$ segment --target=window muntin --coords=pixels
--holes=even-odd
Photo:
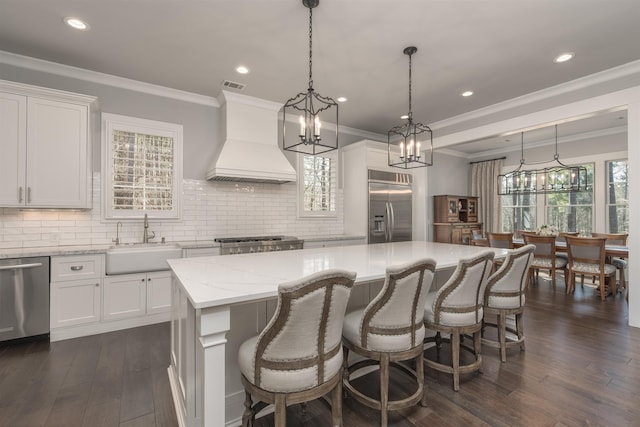
[[[624,160],[614,160],[606,162],[607,192],[606,208],[607,232],[612,233],[628,233],[629,229],[628,192],[628,163],[625,158]]]
[[[141,218],[145,213],[152,218],[179,218],[182,174],[181,160],[182,148],[182,125],[172,124],[104,113],[103,118],[103,183],[104,217],[108,219],[133,218]]]
[[[309,155],[299,155],[299,166],[298,170],[299,178],[299,215],[302,217],[336,217],[337,165],[337,158],[334,154],[324,153],[326,154],[313,156]]]

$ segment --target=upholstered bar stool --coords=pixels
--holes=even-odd
[[[343,330],[344,360],[344,387],[347,394],[367,406],[381,411],[381,426],[387,426],[389,412],[414,405],[423,398],[424,375],[422,359],[424,332],[423,318],[425,301],[434,276],[436,262],[431,259],[424,259],[406,265],[387,268],[384,285],[375,298],[364,308],[353,311],[345,316]],[[356,389],[350,381],[350,376],[361,369],[373,365],[379,365],[380,385],[380,400],[375,399]],[[403,399],[392,401],[388,400],[390,366],[398,368],[416,380],[417,386],[413,394]],[[349,350],[366,358],[349,366],[348,361]],[[415,361],[415,370],[398,362],[412,359]]]
[[[506,362],[506,348],[518,345],[524,351],[524,343],[523,316],[525,301],[525,292],[529,267],[533,262],[535,246],[530,244],[509,252],[502,265],[488,280],[484,295],[484,319],[482,333],[482,343],[500,349],[501,362]],[[484,333],[487,326],[497,328],[497,340],[486,338]],[[507,316],[515,316],[515,329],[508,327],[506,321]],[[487,315],[496,315],[496,323],[491,323],[486,320]],[[515,335],[515,340],[507,339],[506,335],[507,331]]]
[[[425,328],[436,331],[436,336],[427,338],[424,342],[435,342],[438,356],[437,360],[431,360],[425,357],[424,362],[427,367],[440,371],[453,374],[453,387],[455,391],[459,391],[459,373],[466,373],[478,370],[482,373],[481,334],[483,315],[483,300],[485,287],[492,268],[494,252],[485,252],[478,256],[460,260],[456,269],[448,281],[437,291],[428,295],[424,314]],[[452,364],[448,365],[440,362],[440,351],[443,342],[451,344]],[[460,366],[460,349],[468,350],[476,357],[472,363]],[[468,347],[461,342],[461,336],[466,334],[473,334],[473,348]],[[450,334],[450,338],[442,338],[441,333]]]
[[[286,405],[310,401],[331,393],[332,425],[342,427],[342,369],[343,355],[341,343],[342,325],[347,304],[356,275],[350,272],[338,270],[328,270],[295,281],[279,285],[277,307],[274,315],[260,335],[250,338],[240,346],[238,359],[242,383],[245,389],[245,410],[243,416],[243,427],[253,426],[256,414],[271,403],[275,405],[275,427],[286,427]],[[258,398],[256,403],[252,403],[252,397]]]

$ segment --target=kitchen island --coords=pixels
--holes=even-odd
[[[214,427],[239,425],[243,408],[244,394],[236,361],[238,348],[244,340],[258,333],[266,324],[275,308],[278,284],[332,268],[351,270],[357,273],[356,286],[352,292],[351,306],[364,305],[378,289],[362,285],[381,282],[388,266],[401,264],[425,257],[434,258],[437,262],[437,277],[433,288],[442,285],[460,259],[473,256],[488,250],[495,252],[496,258],[504,257],[507,250],[419,241],[404,242],[297,250],[293,251],[177,259],[168,261],[173,272],[171,339],[171,362],[169,376],[178,419],[181,426],[210,426]]]

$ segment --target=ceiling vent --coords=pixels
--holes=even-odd
[[[228,88],[243,91],[245,88],[247,86],[241,83],[235,82],[228,80],[224,80],[222,84],[223,89],[224,88]]]

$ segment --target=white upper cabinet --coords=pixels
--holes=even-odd
[[[27,98],[23,96],[0,92],[0,145],[1,149],[0,164],[0,206],[24,206],[24,192],[26,173],[25,169],[26,147],[26,108]]]
[[[95,98],[91,97],[0,81],[0,147],[3,154],[0,158],[0,206],[38,208],[91,208],[90,186],[91,178],[91,163],[89,137],[89,121],[90,107]]]

